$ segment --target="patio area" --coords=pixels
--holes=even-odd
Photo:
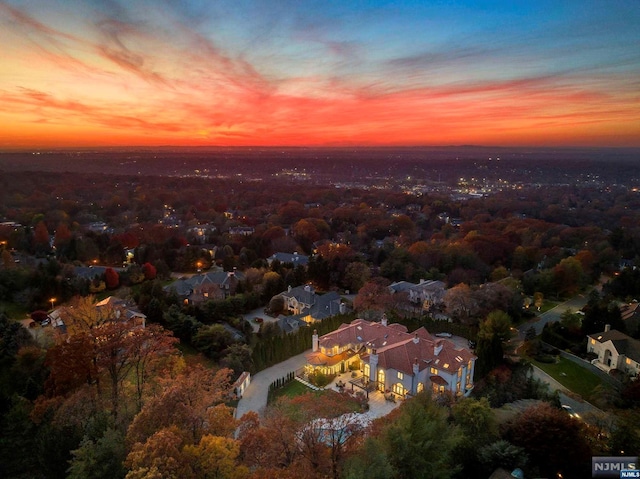
[[[369,410],[363,414],[371,419],[382,417],[388,414],[402,403],[403,399],[399,396],[395,396],[395,402],[386,399],[384,393],[375,389],[375,383],[370,383],[366,391],[361,387],[364,387],[362,374],[358,374],[354,379],[351,372],[346,372],[336,376],[332,382],[324,388],[336,391],[346,390],[350,391],[368,393]],[[359,382],[362,386],[358,387]]]

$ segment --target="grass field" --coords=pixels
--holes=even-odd
[[[556,364],[541,363],[532,359],[531,362],[556,380],[568,389],[578,394],[585,400],[590,401],[594,395],[593,391],[596,386],[602,384],[605,388],[610,388],[609,384],[601,382],[600,378],[585,368],[561,356]]]
[[[191,345],[181,342],[176,345],[177,349],[181,351],[185,360],[189,365],[200,364],[206,367],[212,368],[216,366],[215,362],[201,353]]]
[[[0,301],[0,311],[6,313],[7,317],[14,319],[20,320],[26,318],[30,312],[27,308],[16,303],[10,302]]]
[[[282,396],[293,397],[304,394],[308,392],[314,391],[308,387],[300,382],[296,380],[292,380],[287,384],[283,387],[275,390],[270,393],[268,402],[270,403],[278,398]]]

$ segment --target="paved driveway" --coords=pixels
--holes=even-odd
[[[273,322],[277,322],[278,319],[268,315],[264,312],[264,307],[261,307],[243,315],[244,320],[248,322],[252,325],[253,331],[257,333],[259,331],[260,325],[259,323],[255,322],[255,318],[262,318],[263,322],[266,323]]]
[[[269,385],[274,381],[285,376],[289,373],[303,367],[306,363],[306,354],[312,351],[310,349],[305,352],[264,370],[253,376],[250,384],[238,404],[236,411],[236,417],[239,418],[247,412],[252,411],[261,414],[266,406],[267,402]],[[399,400],[395,403],[384,400],[384,395],[380,392],[371,392],[369,398],[369,411],[363,414],[370,419],[384,416],[396,407],[400,405],[401,401]],[[350,378],[350,373],[344,373],[337,376],[333,382],[326,387],[326,389],[332,389],[337,391],[336,382],[340,379],[347,383]]]
[[[311,350],[309,349],[303,353],[288,359],[264,370],[251,377],[251,382],[238,404],[235,417],[239,418],[247,412],[252,411],[260,414],[267,404],[268,390],[271,383],[302,367],[306,364],[306,356]]]

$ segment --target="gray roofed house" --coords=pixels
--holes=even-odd
[[[414,304],[422,305],[426,309],[430,309],[437,306],[443,302],[446,289],[445,285],[442,281],[421,279],[418,284],[405,281],[401,281],[393,283],[388,287],[392,294],[403,293],[407,293],[407,299]]]
[[[239,279],[237,272],[231,272],[219,271],[217,272],[211,272],[195,275],[189,278],[178,280],[171,284],[162,288],[166,291],[174,291],[180,297],[191,303],[198,303],[210,300],[217,300],[224,299],[235,294]]]
[[[295,266],[299,265],[306,266],[309,260],[309,256],[304,255],[296,253],[298,252],[290,253],[276,252],[266,260],[270,266],[272,262],[276,260],[282,263],[290,263]]]
[[[74,266],[74,272],[76,276],[84,279],[93,280],[95,277],[103,275],[105,273],[106,267],[102,266]]]
[[[395,282],[388,286],[391,293],[399,293],[403,292],[408,291],[417,284],[406,281],[398,281],[400,282]]]
[[[110,296],[105,299],[95,304],[96,308],[108,307],[114,310],[117,318],[120,318],[140,324],[144,328],[146,325],[146,315],[137,310],[135,306],[132,306],[124,300],[114,296]]]
[[[601,369],[608,372],[614,369],[623,371],[632,376],[637,376],[640,372],[640,341],[637,340],[617,330],[611,330],[609,325],[606,325],[604,332],[588,335],[587,352],[595,354],[599,356],[591,362]]]
[[[280,316],[277,321],[278,327],[285,333],[292,333],[298,331],[301,327],[308,326],[308,323],[301,319],[297,316]]]
[[[346,305],[342,303],[339,294],[335,292],[330,292],[320,295],[316,294],[314,288],[308,285],[293,288],[289,287],[288,290],[279,294],[284,298],[286,307],[295,317],[308,323],[321,320],[332,316],[346,312]]]

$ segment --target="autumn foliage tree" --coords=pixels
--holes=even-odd
[[[141,406],[144,393],[151,372],[155,364],[173,353],[176,340],[160,326],[154,325],[144,328],[128,320],[124,312],[110,303],[96,304],[93,297],[77,297],[61,311],[67,331],[65,335],[58,336],[56,345],[48,350],[46,362],[52,371],[47,381],[47,390],[50,395],[63,395],[86,383],[95,388],[97,396],[101,397],[104,392],[105,379],[109,391],[111,412],[115,418],[119,411],[124,381],[132,377],[136,393],[137,405]]]
[[[147,262],[142,266],[143,273],[146,280],[152,280],[156,278],[157,272],[156,268],[151,263]]]
[[[281,398],[273,405],[269,407],[263,419],[251,414],[243,420],[240,428],[241,456],[246,465],[259,471],[259,477],[298,477],[303,476],[311,478],[339,477],[343,461],[347,452],[363,433],[363,427],[357,416],[351,413],[360,409],[359,403],[345,393],[327,391],[320,395],[309,393],[291,398]]]
[[[107,289],[114,289],[118,287],[120,282],[118,273],[112,268],[105,268],[105,281]]]
[[[192,442],[198,442],[203,435],[210,434],[228,436],[234,431],[236,425],[229,407],[224,405],[230,390],[231,369],[220,369],[215,371],[196,365],[186,369],[175,378],[168,378],[162,382],[162,392],[157,396],[147,401],[130,426],[126,437],[130,443],[143,442],[157,430],[175,425],[185,430]]]
[[[563,411],[554,407],[547,403],[543,403],[530,407],[520,414],[507,425],[504,437],[514,445],[524,448],[531,459],[530,463],[538,470],[528,474],[532,476],[557,477],[561,473],[563,478],[576,479],[588,477],[592,452],[586,439],[585,426],[581,421],[569,416]]]
[[[365,283],[358,293],[354,300],[354,306],[355,310],[362,313],[371,312],[375,314],[382,314],[393,300],[392,295],[388,288],[389,282],[382,278],[376,278]]]

